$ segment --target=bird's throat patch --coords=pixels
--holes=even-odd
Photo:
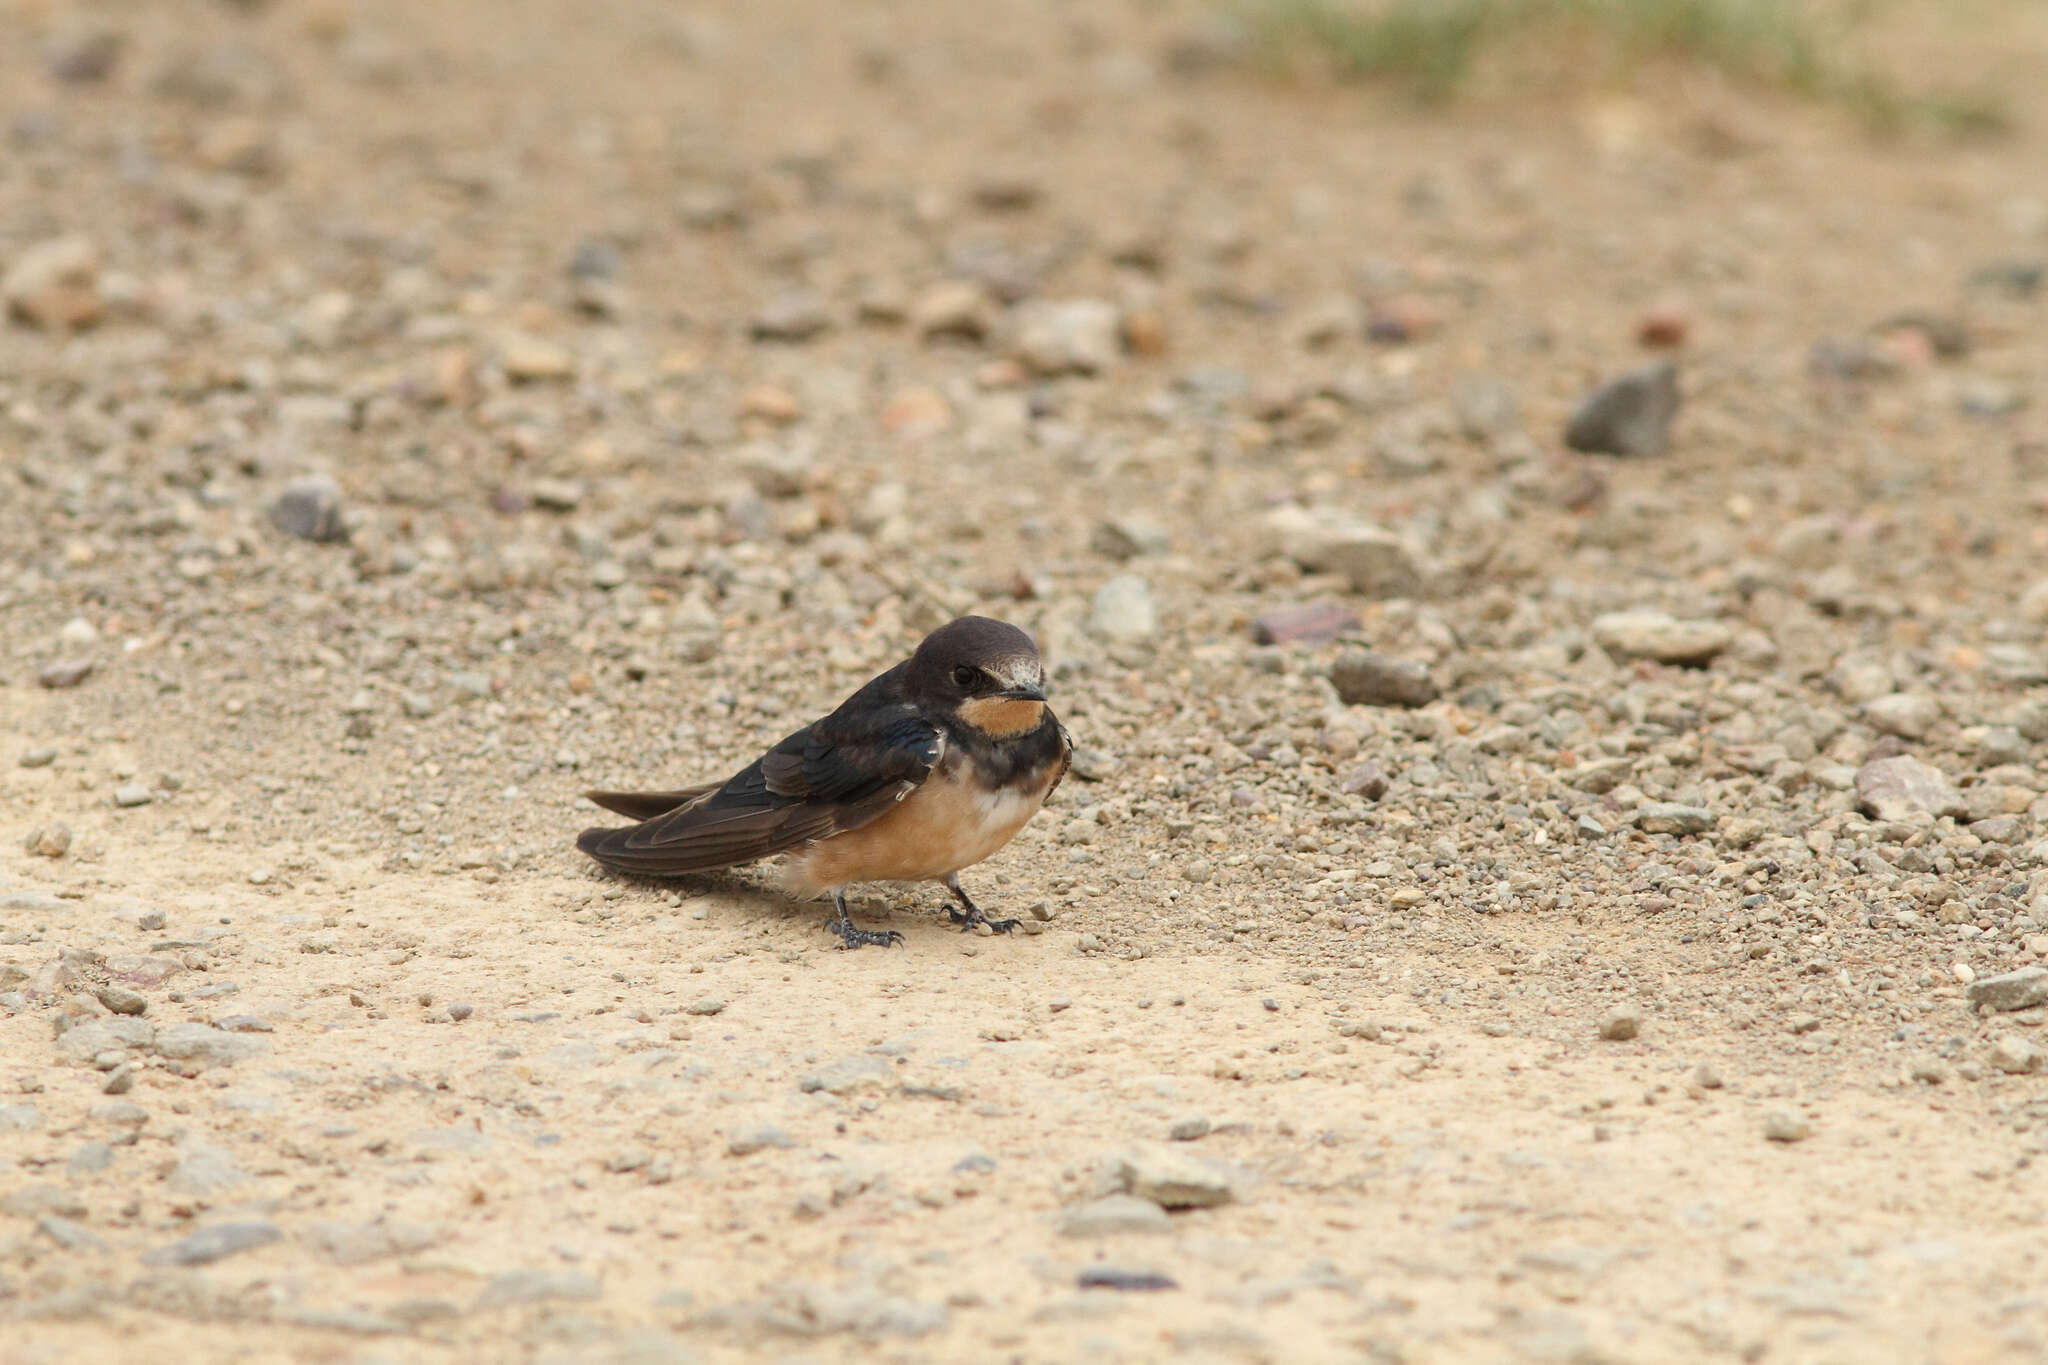
[[[1045,707],[1043,702],[1016,699],[983,697],[969,699],[960,704],[958,712],[962,720],[977,730],[994,737],[1006,737],[1030,731],[1041,723]]]

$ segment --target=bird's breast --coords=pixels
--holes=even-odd
[[[792,890],[808,895],[829,887],[864,881],[921,881],[938,879],[985,860],[1006,845],[1042,806],[1054,769],[994,787],[971,758],[949,755],[936,772],[887,813],[859,829],[832,836],[806,848],[791,861]]]

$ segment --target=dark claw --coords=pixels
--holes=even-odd
[[[1006,934],[1013,932],[1021,922],[1015,918],[996,920],[989,919],[977,906],[964,911],[949,908],[951,923],[962,925],[962,932],[972,932],[976,925],[985,924],[995,933]]]
[[[842,939],[842,949],[850,950],[864,946],[896,946],[905,943],[904,935],[896,931],[878,931],[861,929],[846,921],[830,920],[824,926]]]

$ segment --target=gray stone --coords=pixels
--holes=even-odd
[[[1714,827],[1717,817],[1709,810],[1676,803],[1660,802],[1645,802],[1638,806],[1634,817],[1636,825],[1645,832],[1655,834],[1690,835],[1702,834]]]
[[[600,1284],[593,1276],[581,1271],[516,1270],[495,1275],[479,1294],[474,1307],[479,1311],[551,1301],[589,1301],[600,1297]]]
[[[2031,1008],[2048,1002],[2048,969],[2040,966],[2027,966],[2012,971],[1979,979],[1969,984],[1965,991],[1971,1003],[1998,1012],[2007,1012]]]
[[[138,783],[127,783],[117,787],[113,795],[113,804],[119,808],[134,808],[151,804],[155,798],[155,794],[145,785]]]
[[[735,1156],[744,1156],[768,1148],[786,1149],[795,1146],[794,1142],[781,1128],[768,1124],[750,1126],[736,1131],[729,1137],[728,1152]]]
[[[1289,505],[1268,511],[1259,524],[1260,537],[1267,552],[1285,556],[1309,571],[1343,574],[1354,591],[1372,598],[1418,597],[1426,592],[1433,572],[1419,548],[1396,532],[1332,512]]]
[[[1598,1025],[1598,1036],[1606,1041],[1627,1041],[1635,1038],[1639,1035],[1643,1021],[1642,1011],[1635,1006],[1619,1006],[1609,1011],[1600,1018]]]
[[[882,1057],[858,1055],[840,1060],[803,1076],[799,1082],[799,1089],[805,1093],[820,1092],[843,1095],[863,1090],[881,1089],[894,1075],[889,1062]]]
[[[1596,642],[1611,655],[1623,660],[1648,659],[1671,665],[1704,666],[1734,643],[1734,629],[1718,620],[1682,620],[1658,609],[1637,609],[1604,614],[1593,620],[1592,629]]]
[[[118,984],[110,984],[100,988],[95,994],[99,1002],[111,1012],[118,1015],[135,1016],[145,1013],[148,1008],[148,999],[139,993]]]
[[[157,1032],[153,1048],[158,1055],[175,1060],[195,1061],[205,1066],[227,1066],[269,1051],[270,1044],[264,1039],[231,1033],[200,1023],[181,1023],[168,1026]]]
[[[225,1193],[243,1183],[248,1177],[225,1149],[189,1140],[181,1146],[179,1160],[166,1182],[166,1189],[175,1194],[209,1198]]]
[[[1941,707],[1932,697],[1909,693],[1892,693],[1867,702],[1862,709],[1863,719],[1879,732],[1911,740],[1923,739],[1941,717]]]
[[[155,1266],[195,1266],[207,1264],[281,1240],[282,1234],[274,1223],[256,1221],[217,1223],[200,1229],[182,1239],[147,1254],[142,1258],[145,1264]]]
[[[1812,1129],[1810,1122],[1800,1115],[1786,1110],[1774,1110],[1765,1115],[1763,1131],[1767,1140],[1788,1144],[1803,1141],[1811,1135]]]
[[[1134,574],[1124,574],[1111,579],[1102,585],[1093,596],[1088,621],[1088,629],[1100,638],[1118,643],[1138,643],[1149,639],[1158,632],[1157,615],[1146,580]]]
[[[140,1128],[148,1122],[150,1112],[134,1102],[116,1099],[94,1103],[88,1112],[88,1116],[93,1122],[128,1128]]]
[[[56,1040],[56,1051],[66,1060],[79,1063],[89,1063],[107,1051],[150,1047],[156,1039],[156,1028],[144,1019],[126,1016],[118,1016],[110,1018],[93,1019],[67,1030]]]
[[[1068,1208],[1062,1212],[1059,1223],[1060,1234],[1071,1237],[1098,1237],[1130,1233],[1155,1234],[1171,1232],[1171,1218],[1160,1205],[1150,1200],[1127,1194],[1114,1194]]]
[[[1098,524],[1091,536],[1091,548],[1111,558],[1125,560],[1140,556],[1164,553],[1170,546],[1170,533],[1164,525],[1150,518],[1134,514],[1111,516]]]
[[[1113,1168],[1114,1181],[1125,1192],[1167,1208],[1209,1207],[1231,1202],[1237,1195],[1230,1172],[1185,1150],[1154,1144],[1144,1144],[1116,1157]]]
[[[2007,1033],[2001,1035],[1994,1041],[1990,1057],[1991,1062],[1998,1070],[2010,1074],[2030,1074],[2048,1071],[2048,1050],[2017,1034]]]
[[[67,1173],[75,1176],[94,1174],[109,1168],[114,1163],[115,1155],[111,1146],[105,1142],[93,1141],[82,1144],[67,1163]]]
[[[1908,820],[1918,816],[1963,818],[1967,813],[1967,802],[1942,772],[1910,756],[1899,755],[1867,763],[1855,773],[1855,789],[1860,807],[1880,821]]]
[[[270,506],[269,514],[272,524],[287,536],[315,542],[334,542],[346,540],[349,534],[343,518],[342,493],[334,480],[324,475],[310,475],[293,480],[281,490]]]
[[[1593,391],[1572,414],[1565,432],[1566,444],[1576,451],[1634,457],[1660,456],[1669,448],[1669,433],[1681,402],[1675,365],[1666,361],[1631,370]]]
[[[1053,376],[1071,373],[1096,374],[1113,367],[1121,355],[1120,316],[1115,304],[1096,299],[1030,300],[1017,307],[1012,351],[1016,358],[1038,375]]]
[[[725,1000],[716,996],[704,996],[686,1005],[684,1012],[694,1016],[712,1016],[721,1013],[726,1007]]]
[[[1190,1115],[1174,1121],[1168,1130],[1170,1139],[1176,1141],[1194,1141],[1206,1136],[1212,1129],[1211,1121],[1204,1115]]]
[[[48,747],[40,747],[23,752],[18,759],[19,766],[26,769],[35,769],[49,766],[55,762],[59,752],[54,748]]]
[[[796,342],[805,341],[828,328],[831,320],[822,296],[807,287],[785,291],[768,300],[756,313],[751,324],[752,333],[756,339]]]
[[[1115,754],[1107,750],[1090,746],[1077,746],[1071,756],[1071,770],[1076,778],[1088,782],[1103,782],[1115,777],[1122,767],[1122,760]]]
[[[89,657],[58,660],[42,666],[37,675],[39,685],[47,689],[62,690],[78,686],[93,672],[94,663]]]
[[[1431,677],[1428,666],[1422,662],[1397,658],[1371,651],[1351,650],[1341,655],[1331,667],[1330,679],[1340,699],[1346,704],[1413,708],[1427,705],[1439,698],[1440,690]]]

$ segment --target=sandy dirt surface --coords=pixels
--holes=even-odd
[[[1260,73],[1207,10],[1178,4],[116,3],[0,5],[0,277],[0,1153],[0,1361],[2048,1361],[2048,542],[2047,35],[2038,6],[1960,34],[1886,30],[1914,70],[2017,73],[2018,132],[1994,140],[1875,142],[1840,114],[1673,69],[1609,91],[1429,111]],[[667,787],[727,773],[969,609],[1037,631],[1080,759],[1052,806],[967,885],[1031,931],[1003,939],[952,932],[936,888],[864,892],[856,916],[907,943],[847,953],[763,870],[663,887],[601,877],[573,849],[587,785]],[[1572,454],[1561,433],[1594,384],[1672,358],[1684,401],[1662,456]],[[1338,624],[1322,638],[1259,643],[1262,617],[1321,604]]]

